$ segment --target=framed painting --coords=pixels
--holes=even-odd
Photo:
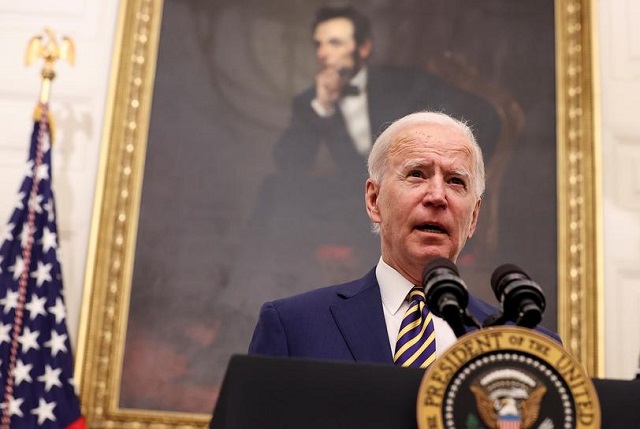
[[[309,142],[296,133],[297,150],[283,149],[283,140],[294,127],[296,102],[312,86],[317,68],[310,28],[321,1],[265,0],[217,1],[189,0],[122,0],[103,143],[77,358],[83,408],[91,427],[205,427],[209,421],[230,355],[245,352],[262,302],[359,277],[374,266],[379,256],[378,238],[371,232],[363,202],[365,151],[341,150],[322,143],[307,152]],[[373,50],[366,64],[371,89],[379,68],[422,77],[479,102],[477,110],[456,111],[450,97],[426,99],[422,107],[444,110],[468,120],[478,134],[487,167],[487,186],[478,232],[457,262],[472,293],[495,303],[488,284],[492,269],[507,262],[522,266],[547,294],[546,326],[559,332],[570,350],[594,376],[602,368],[598,301],[600,270],[595,118],[592,70],[592,6],[589,0],[381,1],[352,0],[348,3],[370,19]],[[392,89],[375,94],[385,106],[401,106],[407,99]],[[385,124],[371,122],[374,136]],[[497,119],[492,133],[486,113]],[[345,167],[352,152],[356,163]],[[411,112],[397,108],[396,117]]]

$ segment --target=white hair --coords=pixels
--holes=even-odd
[[[379,135],[374,144],[368,158],[368,170],[369,176],[375,183],[380,184],[386,172],[388,158],[388,154],[391,144],[397,136],[402,130],[415,125],[437,125],[448,126],[456,129],[462,133],[467,138],[475,153],[475,172],[473,180],[475,187],[476,196],[479,198],[483,195],[485,188],[485,171],[482,151],[475,138],[472,130],[466,123],[440,112],[422,111],[407,115],[394,122]]]
[[[482,197],[485,189],[485,169],[482,151],[475,138],[472,129],[464,122],[440,112],[426,111],[421,111],[404,116],[394,122],[379,135],[373,145],[368,158],[368,172],[370,179],[378,185],[380,185],[386,172],[391,144],[401,131],[409,127],[416,125],[438,125],[451,127],[461,132],[467,139],[472,148],[475,153],[475,172],[473,180],[475,194],[478,199]],[[373,231],[379,234],[379,224],[373,223]]]

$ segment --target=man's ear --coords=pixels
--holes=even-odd
[[[359,57],[363,60],[367,60],[370,56],[372,51],[372,43],[370,39],[366,39],[358,48],[358,53]]]
[[[367,212],[369,217],[372,222],[377,223],[381,223],[381,218],[379,209],[378,205],[379,189],[379,185],[374,182],[370,177],[366,182],[365,189],[365,200]]]
[[[471,239],[476,229],[479,216],[479,213],[482,202],[482,201],[481,197],[477,202],[474,209],[472,214],[472,218],[471,222],[467,239]]]

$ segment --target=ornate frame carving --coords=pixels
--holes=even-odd
[[[209,415],[119,409],[118,404],[131,281],[153,88],[163,5],[161,0],[122,0],[114,56],[90,243],[75,378],[80,381],[81,402],[90,427],[151,428],[204,428],[210,419]],[[558,199],[558,249],[559,331],[571,353],[583,364],[591,375],[600,375],[603,369],[601,330],[602,313],[600,295],[602,281],[599,208],[600,202],[596,133],[596,112],[593,85],[593,6],[591,0],[556,0],[557,119]]]

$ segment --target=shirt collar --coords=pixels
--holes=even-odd
[[[405,300],[410,291],[414,285],[393,268],[384,262],[381,257],[376,267],[376,275],[380,288],[382,303],[391,314],[396,314]]]
[[[361,92],[361,93],[365,91],[367,84],[367,69],[364,65],[350,81],[349,84],[357,87]]]

